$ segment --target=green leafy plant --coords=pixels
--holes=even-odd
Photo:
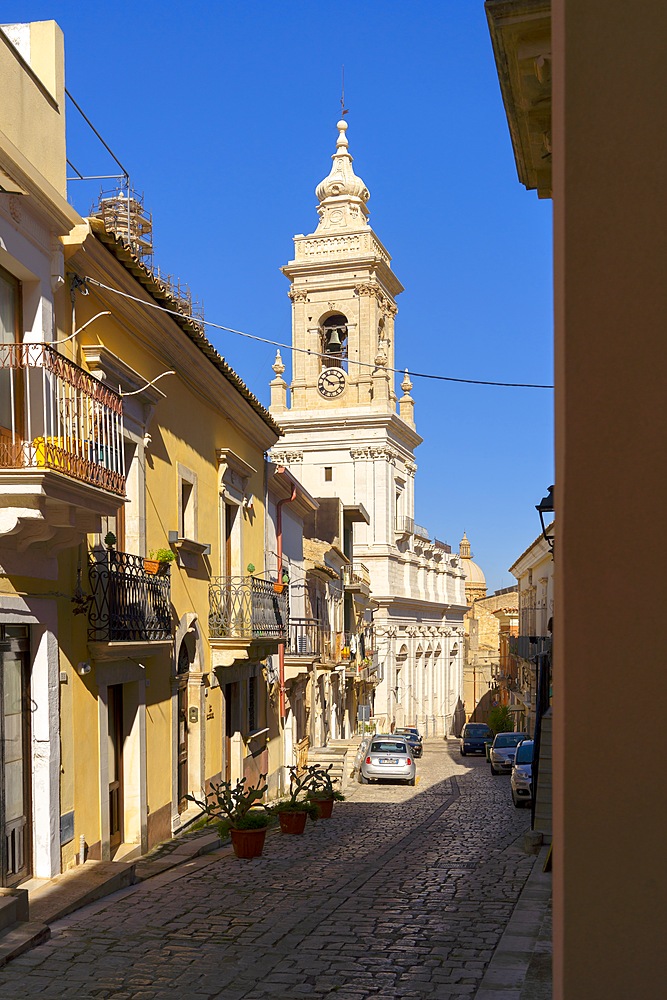
[[[310,781],[308,793],[309,798],[316,800],[325,800],[332,799],[335,801],[343,801],[345,797],[340,791],[334,789],[330,773],[333,767],[332,763],[325,768],[319,765],[311,765],[305,770],[310,776]]]
[[[501,732],[510,732],[514,731],[514,716],[507,706],[496,706],[491,709],[489,715],[488,724],[494,735]]]
[[[226,822],[231,829],[255,829],[269,826],[271,813],[261,800],[268,787],[266,783],[267,774],[260,774],[257,786],[247,787],[247,779],[243,777],[234,783],[225,781],[211,782],[211,789],[203,800],[189,794],[185,797],[198,805],[209,818]]]
[[[171,548],[160,548],[159,549],[150,551],[150,559],[160,562],[172,562],[175,558],[175,554]]]
[[[319,813],[315,803],[308,801],[305,797],[309,790],[312,779],[309,767],[300,775],[296,766],[289,767],[290,775],[290,794],[288,799],[278,802],[271,810],[277,814],[284,812],[305,812],[312,821],[317,820]]]

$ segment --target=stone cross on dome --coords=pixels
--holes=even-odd
[[[357,230],[366,228],[369,213],[366,204],[369,199],[370,194],[363,180],[356,175],[352,165],[353,159],[348,150],[348,140],[346,134],[348,127],[346,120],[340,120],[337,124],[339,134],[336,145],[336,151],[332,156],[333,163],[330,173],[316,188],[316,195],[319,201],[318,212],[320,220],[316,233]]]

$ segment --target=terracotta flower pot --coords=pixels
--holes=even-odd
[[[243,830],[231,829],[230,834],[234,852],[237,857],[247,859],[261,856],[267,831],[265,828]]]
[[[159,572],[160,564],[157,560],[153,560],[145,558],[143,562],[144,564],[144,571],[151,575],[155,575]]]
[[[308,813],[295,811],[279,812],[279,819],[281,832],[287,834],[303,834],[305,827]]]
[[[312,798],[311,801],[317,806],[319,818],[331,818],[333,809],[334,797],[328,798]]]

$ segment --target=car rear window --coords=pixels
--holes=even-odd
[[[508,733],[506,734],[499,734],[495,740],[494,746],[502,748],[513,747],[526,738],[526,734],[518,733]]]
[[[465,726],[464,735],[467,736],[484,736],[491,735],[491,730],[486,724],[469,724]]]
[[[378,752],[406,753],[407,751],[406,745],[404,741],[373,741],[370,748],[371,752],[380,753]]]
[[[515,759],[515,763],[520,764],[532,763],[533,755],[533,742],[529,743],[523,744],[518,747]]]

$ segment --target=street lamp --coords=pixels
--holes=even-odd
[[[553,485],[549,487],[549,493],[536,505],[536,509],[539,513],[543,536],[551,552],[553,552],[554,546],[554,541],[553,537],[547,534],[547,527],[544,516],[546,514],[554,515],[554,501],[553,492],[555,487]]]

